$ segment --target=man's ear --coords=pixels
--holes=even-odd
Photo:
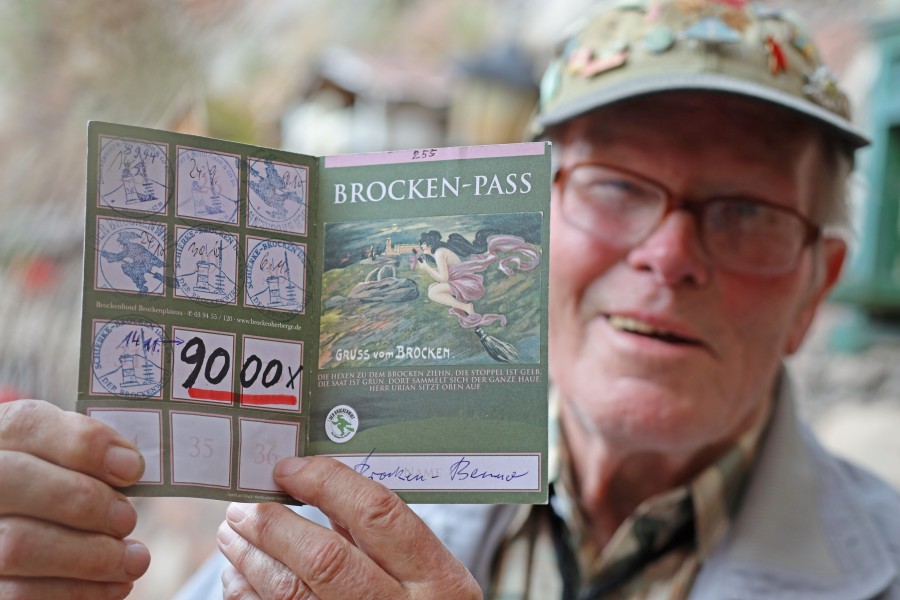
[[[797,351],[806,335],[818,308],[839,279],[847,252],[847,245],[843,240],[836,238],[824,238],[818,251],[821,255],[813,258],[821,263],[816,266],[817,271],[812,282],[808,296],[800,305],[787,340],[786,355],[790,355]]]

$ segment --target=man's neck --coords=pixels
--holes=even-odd
[[[639,451],[610,444],[599,432],[585,430],[584,420],[575,415],[567,402],[563,401],[560,411],[561,424],[564,430],[574,481],[573,493],[588,523],[592,540],[599,549],[605,547],[623,521],[631,515],[641,503],[652,497],[690,482],[700,472],[715,461],[734,441],[742,433],[750,428],[760,416],[755,414],[748,418],[739,431],[716,444],[682,453],[661,450]],[[768,405],[763,402],[762,410],[767,413]]]

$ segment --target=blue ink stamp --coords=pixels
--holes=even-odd
[[[232,224],[238,223],[238,210],[240,157],[236,155],[224,154],[182,147],[178,147],[177,173],[176,178],[177,203],[176,212],[178,216]]]
[[[270,240],[247,237],[248,250],[245,274],[245,305],[303,314],[305,311],[305,286],[306,246],[277,240]]]
[[[99,145],[98,206],[150,213],[165,213],[168,192],[168,171],[167,148],[165,144],[100,136]]]
[[[176,227],[175,272],[175,296],[227,304],[236,304],[237,256],[237,236],[222,232],[206,229],[199,229]]]
[[[248,161],[248,225],[257,228],[306,235],[307,230],[308,180],[309,168],[302,166],[276,162],[251,157]]]
[[[98,218],[97,234],[97,248],[95,278],[95,289],[112,290],[151,295],[165,295],[165,260],[166,226],[157,223]]]
[[[161,398],[162,380],[162,345],[156,341],[164,339],[163,327],[145,320],[124,318],[116,321],[93,321],[92,371],[91,394],[139,398]]]

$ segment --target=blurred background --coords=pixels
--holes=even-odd
[[[418,147],[513,142],[526,138],[540,74],[566,26],[592,3],[588,0],[377,0],[0,0],[0,402],[34,396],[74,409],[80,311],[87,120],[103,120],[188,132],[318,155]],[[804,411],[833,450],[869,466],[900,486],[900,323],[900,88],[900,0],[773,0],[767,3],[803,14],[827,59],[851,91],[859,122],[875,142],[862,156],[853,189],[856,241],[850,267],[803,350],[791,362],[800,379]],[[133,594],[138,600],[168,598],[212,549],[225,503],[190,499],[136,499],[141,516],[137,537],[149,543],[154,563]]]

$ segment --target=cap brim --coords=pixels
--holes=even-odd
[[[601,87],[592,93],[584,94],[577,99],[559,106],[537,117],[536,122],[541,130],[557,125],[567,120],[587,113],[607,105],[623,101],[638,96],[683,90],[699,90],[729,93],[769,102],[793,110],[817,121],[855,150],[868,145],[870,141],[864,133],[847,120],[813,103],[771,87],[744,80],[713,73],[676,73],[637,78],[608,87]]]

